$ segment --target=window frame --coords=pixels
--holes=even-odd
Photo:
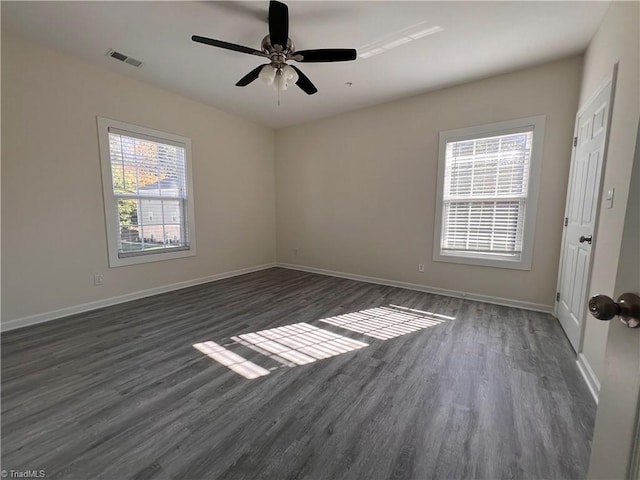
[[[544,142],[546,116],[540,115],[513,120],[443,131],[439,135],[439,143],[436,200],[433,245],[433,261],[442,262],[523,270],[531,270],[533,254],[538,199]],[[473,140],[495,136],[528,131],[527,127],[531,127],[533,131],[527,196],[525,202],[522,252],[519,259],[504,257],[494,254],[462,253],[442,253],[442,238],[444,215],[444,186],[446,163],[446,148],[448,143],[469,140]]]
[[[103,117],[97,116],[99,150],[101,167],[105,219],[109,264],[109,268],[155,262],[188,257],[196,256],[195,215],[194,209],[192,169],[191,140],[186,137]],[[159,142],[165,141],[169,144],[183,144],[185,149],[185,170],[186,196],[184,200],[185,220],[185,233],[187,237],[187,246],[164,250],[151,250],[143,254],[119,256],[118,237],[120,233],[120,228],[117,212],[117,198],[113,190],[113,184],[109,132],[110,128],[130,134],[134,137],[150,137]]]

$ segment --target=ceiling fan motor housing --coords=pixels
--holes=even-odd
[[[279,45],[272,45],[270,35],[266,35],[261,42],[261,46],[262,50],[269,58],[274,67],[282,67],[285,63],[287,59],[291,58],[295,51],[295,45],[289,37],[287,40],[287,44],[285,48],[283,48]]]

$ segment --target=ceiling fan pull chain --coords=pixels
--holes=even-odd
[[[278,67],[276,71],[274,86],[277,91],[278,106],[280,106],[281,91],[287,90],[288,85],[287,80],[283,67]]]

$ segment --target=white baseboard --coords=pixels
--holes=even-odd
[[[96,301],[82,304],[44,313],[1,322],[0,327],[0,331],[4,332],[52,320],[109,306],[143,298],[167,292],[237,276],[276,267],[275,263],[266,264],[213,275],[196,279],[171,284]]]
[[[441,295],[472,300],[499,305],[519,308],[527,310],[549,313],[553,313],[553,306],[515,300],[478,294],[440,288],[392,280],[334,271],[299,265],[284,263],[276,263],[277,267],[308,272],[365,282],[408,289]]]
[[[597,405],[598,404],[600,385],[600,383],[595,373],[583,353],[580,353],[576,362],[579,369],[586,382],[589,389]]]
[[[4,332],[57,319],[68,316],[159,294],[210,282],[276,267],[296,270],[383,285],[466,299],[548,313],[552,313],[552,306],[458,291],[366,276],[285,263],[272,263],[237,270],[140,291],[43,313],[2,322],[0,324],[0,331]],[[599,390],[599,384],[594,374],[593,376],[597,389],[594,393],[591,383],[586,379],[596,398]],[[581,367],[584,377],[588,377]],[[587,367],[589,371],[593,374],[591,368]]]

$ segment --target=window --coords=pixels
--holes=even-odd
[[[195,255],[195,237],[192,193],[190,139],[109,119],[98,117],[98,125],[109,257],[111,267],[178,258]]]
[[[536,209],[545,120],[544,116],[534,117],[482,126],[441,132],[440,137],[438,177],[438,191],[434,240],[434,260],[439,261],[531,270]]]

